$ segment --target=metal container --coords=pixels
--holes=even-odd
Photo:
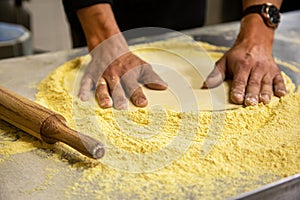
[[[28,55],[32,54],[32,37],[30,31],[28,30],[24,27],[20,25],[7,23],[0,22],[0,59],[5,58],[21,56]]]

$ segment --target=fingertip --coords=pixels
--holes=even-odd
[[[210,77],[209,77],[204,81],[202,86],[201,89],[207,89],[214,88],[218,86],[223,82],[223,78],[220,76],[212,76]]]
[[[118,110],[127,110],[129,107],[127,99],[122,97],[116,97],[118,98],[114,98],[113,103],[113,107]]]
[[[143,67],[144,71],[143,75],[140,77],[139,82],[145,86],[150,89],[159,90],[166,90],[168,88],[168,84],[164,81],[162,79],[157,73],[155,73],[151,67]]]
[[[133,103],[134,103],[135,106],[140,107],[146,107],[148,104],[148,102],[146,98],[145,97],[141,97],[141,96],[137,98],[136,98]]]
[[[104,78],[100,78],[97,84],[95,96],[98,103],[100,107],[104,109],[112,107],[113,103],[112,104],[112,99],[109,94],[108,89],[107,83],[106,82]]]
[[[220,85],[224,80],[225,76],[216,65],[212,72],[210,73],[204,82],[201,88],[205,89],[214,88]]]
[[[280,97],[281,97],[287,94],[287,91],[285,85],[284,80],[281,74],[277,74],[279,75],[275,76],[274,81],[274,92],[275,96]]]
[[[108,98],[99,99],[99,101],[98,102],[100,107],[104,109],[109,108],[113,106],[113,103],[111,98],[107,97]]]
[[[280,88],[280,89],[275,90],[275,94],[277,97],[281,97],[286,95],[287,93],[288,92],[284,89]]]
[[[78,96],[80,99],[80,100],[84,101],[88,101],[90,97],[92,86],[93,88],[93,82],[88,76],[84,76],[81,81],[81,83],[79,91]]]
[[[246,96],[244,102],[245,106],[254,106],[258,104],[258,98],[253,96]]]
[[[129,107],[127,101],[126,103],[122,103],[118,102],[119,103],[114,103],[114,108],[118,110],[127,110]]]
[[[82,101],[88,101],[90,96],[90,92],[88,91],[80,91],[78,95],[79,99]]]
[[[149,83],[144,85],[146,86],[146,87],[150,89],[159,90],[166,90],[168,87],[167,83]]]
[[[266,94],[261,94],[259,98],[260,102],[264,103],[262,104],[266,104],[270,103],[271,97],[270,99],[270,95]]]
[[[240,92],[232,92],[231,94],[231,98],[232,102],[236,104],[241,105],[244,103],[244,94],[243,94]]]
[[[232,102],[236,104],[240,105],[244,104],[245,97],[246,83],[246,77],[244,76],[240,77],[238,76],[233,79],[231,89],[231,94],[230,94]]]
[[[147,106],[148,102],[148,101],[141,87],[138,88],[134,91],[130,97],[131,102],[136,106],[139,107],[143,107]]]

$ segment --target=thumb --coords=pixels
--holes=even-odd
[[[208,76],[204,82],[201,88],[204,89],[213,88],[218,86],[224,81],[225,77],[226,63],[226,59],[224,58],[220,59],[222,60],[217,61],[213,70]]]
[[[157,90],[163,90],[167,89],[168,86],[166,82],[162,80],[162,78],[152,69],[151,65],[147,64],[142,66],[142,75],[139,80],[139,82],[146,86],[147,88]]]

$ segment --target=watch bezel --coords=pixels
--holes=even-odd
[[[281,16],[279,11],[276,6],[272,5],[274,4],[267,3],[262,6],[261,14],[263,17],[267,26],[268,26],[275,29],[277,28],[280,22]],[[270,11],[272,11],[273,9],[273,14],[276,14],[276,16],[271,16]],[[273,18],[278,20],[275,20],[277,21],[272,20]]]

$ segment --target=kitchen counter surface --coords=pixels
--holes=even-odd
[[[0,162],[0,175],[1,179],[0,186],[0,199],[10,200],[27,199],[59,199],[65,195],[62,188],[71,183],[81,172],[76,170],[71,173],[65,171],[64,164],[50,161],[43,158],[43,154],[38,152],[29,152],[13,155],[10,159]],[[34,96],[37,91],[35,88],[40,81],[44,79],[46,75],[58,66],[73,58],[87,54],[87,48],[75,49],[41,54],[37,55],[0,60],[0,85],[34,101]],[[300,16],[300,10],[288,13],[283,13],[282,22],[276,32],[274,47],[274,56],[299,68],[300,68],[300,28],[299,24]],[[239,22],[233,22],[218,25],[210,26],[184,31],[183,32],[194,37],[195,39],[217,45],[226,46],[231,47],[238,32],[239,26]],[[299,176],[295,176],[275,184],[255,192],[255,194],[278,185],[293,180],[296,186],[282,187],[278,189],[283,189],[282,194],[292,188],[293,192],[297,190],[299,197]],[[167,34],[161,36],[135,39],[130,40],[128,44],[158,40],[164,38],[168,38]],[[51,179],[47,176],[47,169],[51,169],[52,166],[61,170],[54,173]],[[8,126],[5,122],[0,121],[0,131],[5,131]],[[295,84],[300,85],[299,76],[292,77]],[[63,174],[68,173],[67,179]],[[249,192],[248,196],[254,194]],[[71,197],[73,200],[77,197]]]

